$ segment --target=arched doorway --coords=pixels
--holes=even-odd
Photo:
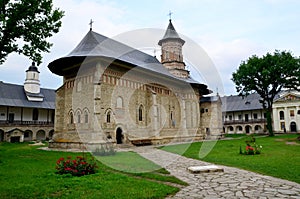
[[[245,128],[246,134],[249,134],[251,131],[251,126],[247,125]]]
[[[291,132],[297,132],[297,127],[295,122],[291,122],[290,127]]]
[[[45,135],[45,131],[43,130],[39,130],[36,134],[36,140],[40,141],[44,141],[46,137]]]
[[[123,132],[121,128],[119,128],[121,127],[117,128],[116,133],[116,140],[117,144],[122,144],[123,142]]]

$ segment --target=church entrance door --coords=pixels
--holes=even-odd
[[[116,133],[116,140],[117,144],[122,144],[123,142],[123,133],[121,128],[117,128]]]

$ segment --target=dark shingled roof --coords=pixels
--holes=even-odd
[[[55,91],[56,90],[40,88],[40,93],[44,96],[44,100],[42,102],[32,101],[28,101],[25,93],[23,85],[10,84],[8,83],[0,82],[0,106],[6,106],[23,107],[34,108],[51,109],[55,109]]]
[[[67,75],[73,72],[76,74],[79,66],[86,58],[101,57],[124,62],[143,69],[163,75],[169,78],[175,79],[180,81],[200,86],[204,92],[203,94],[208,94],[209,92],[206,85],[202,84],[195,80],[191,78],[186,79],[177,77],[171,74],[156,58],[136,49],[135,49],[117,41],[109,38],[97,33],[90,30],[73,51],[72,51],[66,56],[55,60],[51,62],[48,66],[51,72],[62,76]]]
[[[171,21],[171,18],[169,21],[169,24],[166,31],[164,37],[157,43],[161,46],[163,41],[170,40],[177,40],[181,42],[182,44],[182,46],[185,42],[184,40],[180,38],[173,25]]]
[[[239,95],[229,96],[225,96],[221,98],[222,102],[222,112],[242,111],[251,110],[256,110],[263,109],[262,104],[258,101],[261,99],[259,95],[256,93],[252,93],[254,94],[251,94],[246,97],[238,96]]]

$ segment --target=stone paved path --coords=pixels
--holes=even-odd
[[[243,170],[231,167],[221,166],[224,170],[224,172],[193,174],[186,170],[190,166],[198,166],[211,165],[208,163],[188,158],[153,148],[154,147],[138,147],[133,150],[142,156],[165,168],[173,175],[190,184],[181,190],[174,196],[168,197],[178,199],[207,198],[231,198],[229,199],[238,198],[258,198],[262,199],[277,198],[300,198],[300,184],[272,177],[266,176]]]

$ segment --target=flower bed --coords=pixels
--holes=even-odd
[[[70,174],[73,176],[80,176],[92,174],[96,173],[97,165],[94,159],[91,159],[89,162],[85,157],[79,156],[78,156],[74,159],[73,160],[71,156],[68,156],[66,159],[62,157],[57,160],[56,165],[56,173],[61,174]]]
[[[262,149],[262,146],[261,145],[257,145],[255,141],[257,140],[253,137],[253,134],[252,136],[251,134],[250,139],[249,139],[244,142],[246,142],[246,146],[245,151],[243,151],[241,145],[240,148],[240,154],[249,155],[253,155],[260,154]]]

